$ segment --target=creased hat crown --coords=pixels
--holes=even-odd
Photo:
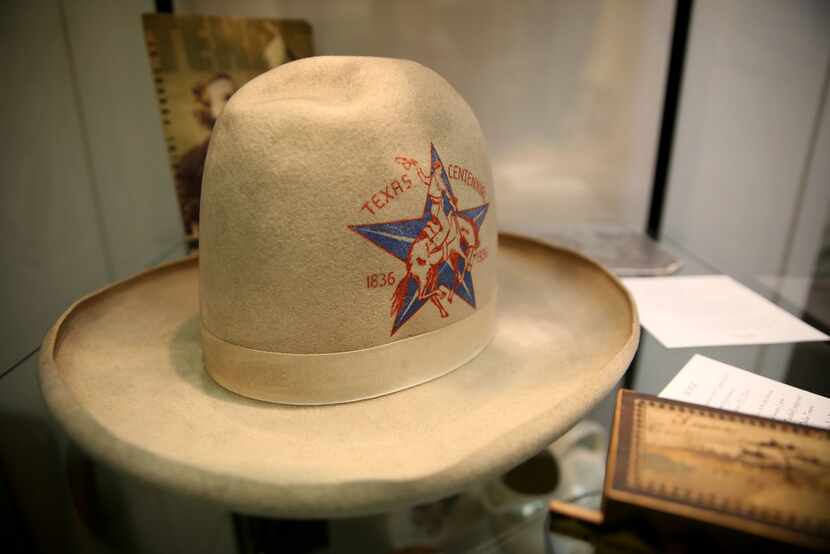
[[[491,171],[481,130],[471,109],[445,79],[415,62],[376,58],[322,57],[302,60],[279,67],[249,82],[232,97],[213,130],[203,181],[200,236],[200,292],[204,356],[207,369],[219,383],[244,395],[279,402],[310,404],[341,402],[376,396],[418,384],[452,370],[476,355],[492,337],[495,317],[496,269],[496,221]]]

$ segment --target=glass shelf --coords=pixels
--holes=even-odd
[[[213,552],[270,552],[290,544],[300,552],[338,552],[333,543],[346,544],[356,536],[365,536],[366,529],[403,521],[419,512],[408,509],[378,517],[353,520],[292,522],[249,517],[134,480],[95,462],[74,446],[62,430],[51,422],[37,384],[37,355],[33,355],[0,379],[0,426],[16,443],[2,445],[6,505],[0,507],[9,523],[22,529],[20,536],[29,542],[19,549],[59,547],[80,552],[164,552],[170,549]],[[822,376],[830,364],[830,344],[814,343],[667,349],[643,328],[640,349],[621,385],[656,395],[696,352],[822,395],[830,394],[828,380]],[[523,515],[495,516],[475,504],[477,496],[471,491],[435,505],[460,505],[467,501],[467,519],[462,528],[444,530],[449,551],[480,552],[545,552],[545,509]],[[674,243],[663,241],[659,244],[682,262],[678,275],[715,274],[716,269]],[[801,312],[753,276],[731,276],[800,318]],[[585,418],[610,427],[614,399],[613,392]],[[172,244],[147,265],[156,265],[179,258],[187,249],[184,242]],[[389,541],[377,543],[379,552],[389,552]],[[51,490],[47,497],[37,492]],[[430,507],[418,510],[430,514]]]

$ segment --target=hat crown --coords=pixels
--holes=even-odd
[[[469,318],[495,300],[496,219],[491,171],[482,132],[470,108],[446,80],[415,62],[375,58],[319,57],[292,62],[261,75],[242,87],[230,100],[214,129],[204,171],[200,231],[200,299],[203,328],[223,342],[258,351],[307,355],[340,353],[375,348],[439,330]]]

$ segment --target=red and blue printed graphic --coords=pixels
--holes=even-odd
[[[391,299],[390,315],[393,319],[392,336],[427,303],[432,303],[443,319],[449,315],[442,301],[452,303],[456,295],[472,307],[476,307],[475,291],[472,274],[476,253],[480,246],[479,231],[488,211],[489,203],[463,210],[459,208],[444,166],[435,146],[431,144],[431,161],[429,173],[425,172],[414,158],[399,157],[395,159],[407,172],[414,168],[420,181],[426,188],[426,201],[422,212],[417,218],[380,223],[348,226],[354,231],[405,264],[406,272],[397,285]]]

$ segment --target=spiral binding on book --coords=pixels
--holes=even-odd
[[[154,33],[148,30],[146,34],[146,42],[152,70],[154,77],[154,84],[156,89],[157,99],[164,127],[168,153],[171,159],[171,164],[174,170],[177,168],[178,162],[176,154],[177,149],[174,138],[169,134],[168,129],[171,124],[170,113],[164,76],[159,67],[159,55]]]
[[[165,77],[160,67],[160,57],[155,33],[150,29],[145,28],[145,38],[158,103],[160,112],[169,160],[174,176],[179,168],[179,161],[178,150],[175,139],[169,129],[172,124],[171,113],[166,85]],[[177,179],[173,179],[181,218],[187,228],[186,215],[183,208],[184,204],[184,193]]]

